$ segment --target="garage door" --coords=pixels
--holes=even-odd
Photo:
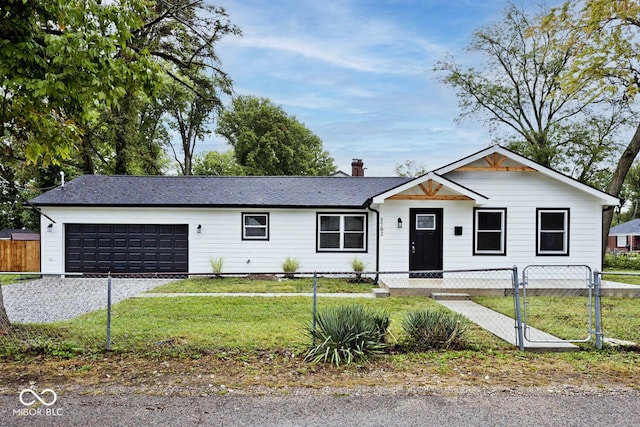
[[[120,224],[65,224],[65,264],[67,272],[100,273],[144,273],[167,272],[188,272],[188,225],[142,225]]]

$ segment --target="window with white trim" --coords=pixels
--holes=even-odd
[[[318,214],[317,215],[317,251],[329,251],[362,252],[366,251],[366,226],[367,218],[366,214]]]
[[[569,255],[569,209],[537,209],[537,255]]]
[[[474,209],[474,255],[506,255],[506,209],[502,208],[495,208],[491,209]]]
[[[242,240],[269,240],[269,213],[242,213]]]
[[[627,235],[618,235],[617,238],[617,242],[616,247],[626,247],[627,245]]]
[[[416,214],[416,230],[422,230],[426,231],[431,230],[436,230],[436,214]]]

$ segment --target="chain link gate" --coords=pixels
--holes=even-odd
[[[523,339],[531,343],[583,343],[588,342],[592,339],[594,332],[594,323],[599,328],[598,316],[600,312],[594,312],[598,305],[599,299],[594,305],[594,296],[599,296],[591,268],[585,265],[530,265],[523,270],[518,292],[514,292],[517,313],[516,317],[520,349],[524,347]],[[547,325],[545,320],[553,318],[563,327],[554,334],[563,337],[555,339],[542,339],[535,337],[532,333],[533,327],[545,330]]]

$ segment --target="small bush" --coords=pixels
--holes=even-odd
[[[361,273],[363,272],[366,266],[366,265],[363,260],[359,259],[356,255],[351,261],[351,265],[352,269],[356,274],[355,275],[355,281],[357,282],[361,281],[362,277]]]
[[[618,252],[607,252],[604,257],[603,264],[604,269],[624,270],[640,270],[640,257],[636,253]]]
[[[408,313],[402,322],[402,327],[406,335],[403,341],[403,347],[408,351],[422,352],[434,349],[462,349],[466,347],[466,340],[465,336],[468,329],[468,322],[463,316],[441,310],[432,310],[426,309]]]
[[[210,257],[210,262],[212,269],[213,272],[216,277],[218,277],[222,271],[224,262],[224,258],[220,257],[216,258],[212,257],[211,259]]]
[[[314,343],[306,354],[305,360],[315,362],[328,362],[338,366],[342,364],[349,364],[355,361],[369,356],[383,353],[387,347],[386,336],[390,321],[387,314],[368,311],[361,305],[354,304],[346,306],[330,307],[316,314],[316,327],[310,324],[307,328],[308,335],[312,338]]]
[[[292,278],[294,277],[294,273],[299,269],[300,263],[299,259],[290,257],[287,257],[283,262],[281,266],[286,278]]]

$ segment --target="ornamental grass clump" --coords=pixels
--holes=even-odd
[[[224,263],[224,259],[223,257],[219,257],[217,258],[211,257],[210,260],[211,267],[214,274],[214,277],[219,278],[223,268]]]
[[[466,335],[468,328],[468,321],[461,315],[440,310],[426,309],[408,313],[402,322],[402,327],[405,333],[405,338],[403,339],[402,346],[406,351],[421,352],[436,349],[449,349],[456,350],[465,348],[467,344],[466,339]]]
[[[307,333],[313,339],[313,344],[307,353],[305,360],[315,362],[328,362],[338,366],[342,364],[348,364],[366,357],[383,353],[387,347],[386,337],[390,321],[388,314],[372,312],[357,304],[347,306],[329,307],[315,315],[315,328],[313,324],[307,326]]]
[[[363,260],[359,259],[358,257],[354,257],[351,261],[351,265],[352,269],[355,273],[355,279],[353,279],[353,282],[358,283],[362,282],[362,273],[366,267],[366,265]]]
[[[294,278],[296,273],[300,267],[300,263],[299,259],[287,256],[281,265],[282,269],[285,274],[284,277],[290,279]]]

